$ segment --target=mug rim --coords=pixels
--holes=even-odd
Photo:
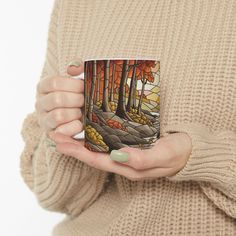
[[[136,58],[122,57],[100,57],[96,58],[88,58],[84,60],[84,62],[88,61],[101,60],[109,60],[107,59],[114,60],[126,60],[124,59],[131,60],[145,60],[156,61],[160,61],[160,58],[155,58],[141,57],[142,58],[138,57]]]

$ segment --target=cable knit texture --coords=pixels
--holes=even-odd
[[[75,158],[58,153],[50,140],[37,122],[37,113],[33,111],[27,115],[22,126],[22,136],[26,145],[21,155],[21,173],[25,182],[37,198],[40,205],[47,210],[65,213],[65,219],[54,227],[51,233],[55,236],[122,236],[148,236],[153,235],[162,236],[177,235],[232,236],[236,235],[236,4],[235,0],[217,0],[213,1],[197,0],[160,0],[156,1],[136,0],[56,0],[52,12],[48,35],[48,44],[45,62],[40,79],[46,76],[59,75],[66,76],[66,67],[71,60],[78,58],[85,60],[91,58],[161,58],[161,104],[160,115],[161,137],[173,132],[186,132],[192,140],[192,151],[185,167],[172,177],[158,178],[152,180],[132,181],[117,174],[111,174],[91,167]]]

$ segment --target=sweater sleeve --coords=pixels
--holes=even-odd
[[[186,181],[190,180],[197,181],[205,194],[214,204],[232,218],[236,218],[236,133],[230,130],[210,131],[208,127],[198,123],[188,124],[182,124],[170,125],[165,128],[164,136],[169,133],[178,132],[184,132],[188,134],[192,141],[192,151],[186,164],[185,167],[173,176],[168,177],[166,178],[172,181]]]
[[[52,141],[47,135],[45,131],[41,129],[38,123],[36,111],[33,111],[27,115],[22,124],[21,133],[24,143],[24,148],[21,153],[20,158],[20,172],[24,182],[35,195],[40,206],[50,211],[65,213],[72,216],[77,215],[94,202],[102,191],[107,180],[108,173],[91,167],[75,158],[70,156],[67,156],[56,151]],[[46,76],[54,75],[58,73],[57,42],[56,40],[57,16],[59,12],[59,0],[56,0],[54,6],[50,22],[48,36],[48,45],[46,54],[46,58],[40,79]]]

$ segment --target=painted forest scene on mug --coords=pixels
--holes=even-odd
[[[160,113],[160,60],[128,60],[124,59],[102,60],[98,60],[89,60],[85,61],[84,82],[85,80],[85,113],[84,117],[85,135],[85,147],[92,151],[101,152],[110,152],[114,149],[117,149],[128,146],[143,149],[150,148],[153,144],[160,136],[160,125],[159,121]]]

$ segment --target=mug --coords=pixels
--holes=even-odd
[[[84,73],[78,77],[84,79],[84,94],[85,98],[83,124],[84,124],[84,131],[74,136],[75,139],[84,139],[84,144],[87,149],[97,152],[110,152],[117,149],[128,146],[142,149],[151,148],[153,144],[160,136],[160,59],[128,58],[98,58],[96,59],[86,59],[84,62]]]

